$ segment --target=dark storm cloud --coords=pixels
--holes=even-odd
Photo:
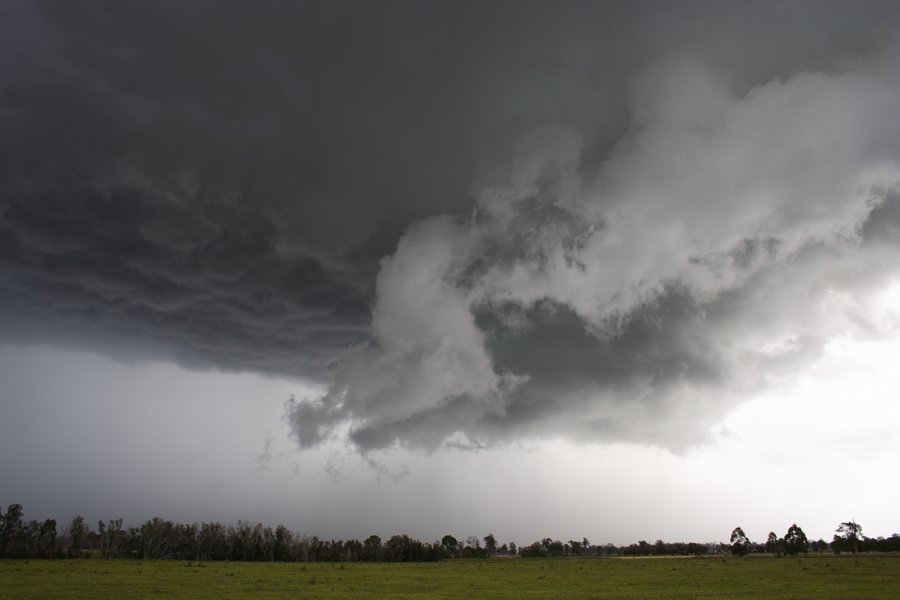
[[[202,198],[171,200],[141,189],[118,187],[102,191],[71,186],[9,202],[0,225],[0,257],[5,262],[0,293],[7,335],[28,335],[20,319],[39,321],[43,327],[59,326],[83,337],[109,335],[154,340],[188,364],[274,373],[328,373],[336,351],[365,337],[366,295],[339,273],[329,273],[316,258],[295,254],[286,256],[276,250],[276,228],[270,220],[243,200],[207,205]],[[40,328],[27,324],[33,335]]]
[[[896,113],[896,63],[886,53],[899,18],[892,2],[471,3],[11,2],[0,7],[0,322],[5,340],[81,345],[123,358],[171,358],[185,365],[305,376],[333,382],[325,398],[295,401],[290,415],[302,445],[313,445],[349,424],[351,438],[361,450],[403,442],[432,449],[450,437],[460,447],[527,434],[641,440],[676,447],[701,438],[704,426],[759,380],[763,365],[816,354],[818,321],[795,327],[792,293],[809,272],[855,291],[860,280],[836,275],[840,261],[869,265],[873,282],[883,280],[872,244],[894,248],[886,225],[895,195],[852,192],[853,186],[888,185],[899,131],[884,121]],[[754,338],[758,316],[781,326]],[[832,239],[839,230],[866,242],[856,246]]]

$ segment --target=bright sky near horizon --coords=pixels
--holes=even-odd
[[[866,535],[887,537],[896,531],[895,501],[900,484],[891,474],[900,470],[899,406],[900,374],[893,366],[900,349],[900,337],[876,342],[834,341],[819,362],[784,389],[750,400],[715,426],[716,438],[680,456],[644,445],[573,443],[562,440],[524,441],[484,450],[442,449],[427,457],[396,450],[375,454],[376,469],[338,443],[301,454],[295,450],[282,419],[282,399],[303,389],[303,383],[244,375],[198,373],[163,364],[128,366],[97,356],[40,348],[1,348],[0,379],[20,382],[13,391],[21,400],[0,426],[0,436],[8,448],[27,448],[31,457],[3,461],[0,479],[15,483],[30,518],[53,517],[67,521],[76,511],[92,521],[123,516],[131,526],[155,516],[201,521],[285,523],[297,532],[329,538],[384,536],[403,531],[430,541],[447,533],[482,537],[489,532],[520,544],[550,537],[620,544],[639,541],[723,541],[738,524],[753,541],[763,542],[770,530],[781,535],[796,520],[812,539],[830,539],[839,523],[852,518],[863,524]],[[58,406],[59,397],[81,397],[81,402]]]

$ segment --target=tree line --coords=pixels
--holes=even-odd
[[[329,562],[361,561],[378,562],[426,562],[460,558],[513,557],[695,555],[731,553],[741,556],[755,552],[783,554],[826,551],[843,552],[900,551],[900,535],[895,534],[888,538],[866,538],[859,525],[852,521],[842,523],[830,544],[821,540],[810,543],[799,527],[794,524],[781,539],[772,532],[764,544],[750,543],[740,526],[732,532],[730,544],[668,543],[658,540],[653,544],[643,541],[626,546],[594,545],[585,538],[563,542],[548,537],[521,548],[512,542],[500,544],[492,533],[480,539],[472,535],[462,540],[448,534],[433,542],[423,542],[406,535],[393,535],[385,540],[374,534],[363,540],[330,540],[296,534],[283,525],[273,528],[243,521],[227,525],[216,522],[183,524],[155,517],[136,527],[124,527],[122,518],[100,521],[94,529],[80,516],[75,516],[59,532],[56,519],[25,520],[22,504],[10,504],[5,513],[0,508],[0,558],[57,559],[93,558],[104,559],[168,559],[206,561]]]
[[[730,550],[733,555],[742,556],[753,553],[767,553],[779,555],[796,555],[801,553],[830,551],[834,553],[849,552],[900,552],[900,536],[896,533],[887,538],[882,537],[870,538],[863,535],[861,525],[852,520],[839,524],[830,543],[823,540],[809,541],[802,529],[796,524],[791,525],[784,536],[780,538],[774,531],[768,534],[766,542],[761,544],[750,542],[740,526],[731,531]]]

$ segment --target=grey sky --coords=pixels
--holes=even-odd
[[[371,484],[416,529],[443,516],[407,508],[436,492],[415,465],[448,474],[445,486],[477,486],[497,464],[523,470],[524,456],[561,456],[584,443],[593,462],[615,447],[618,460],[645,465],[647,448],[688,465],[694,453],[725,442],[723,423],[764,397],[786,398],[842,339],[858,350],[893,342],[898,323],[892,304],[879,301],[900,276],[900,62],[897,35],[900,13],[894,2],[391,2],[387,3],[11,2],[0,4],[0,332],[4,363],[0,400],[7,416],[0,452],[24,457],[4,470],[0,502],[27,498],[43,511],[106,510],[187,518],[285,518],[297,478],[308,482],[302,515],[321,520],[334,495]],[[391,522],[387,508],[364,510],[347,500],[359,523],[328,517],[344,535],[363,535],[368,521]],[[193,463],[210,475],[200,489]],[[126,485],[105,488],[110,471]],[[232,486],[233,501],[214,491]],[[130,449],[109,455],[109,443]]]

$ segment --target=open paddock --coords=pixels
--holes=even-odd
[[[251,563],[155,561],[41,560],[0,561],[0,596],[3,600],[148,599],[284,599],[407,598],[436,599],[469,598],[524,599],[532,598],[687,599],[709,598],[718,600],[743,598],[790,599],[896,599],[900,593],[900,555],[819,555],[788,558],[763,557],[634,558],[526,559],[451,560],[438,563]]]

